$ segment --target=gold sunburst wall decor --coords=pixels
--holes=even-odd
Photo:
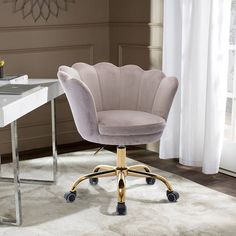
[[[48,20],[50,16],[58,17],[60,11],[67,11],[68,9],[68,4],[73,2],[74,4],[75,0],[4,0],[5,3],[11,3],[13,6],[13,11],[14,13],[21,12],[24,19],[25,18],[31,16],[35,22],[39,20],[41,18],[46,21]]]

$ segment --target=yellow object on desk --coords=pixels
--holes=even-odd
[[[3,61],[2,59],[0,62],[0,67],[3,67],[5,63],[4,59]]]

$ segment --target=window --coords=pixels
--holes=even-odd
[[[228,72],[227,95],[226,107],[225,126],[225,138],[223,146],[221,161],[220,166],[220,171],[226,174],[228,174],[236,177],[236,0],[232,0],[231,11],[231,21],[229,43],[229,67]]]
[[[226,111],[225,124],[225,139],[230,140],[236,140],[236,0],[232,0],[231,17],[230,35],[229,46],[229,67],[228,74],[227,93]]]

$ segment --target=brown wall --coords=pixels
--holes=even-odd
[[[81,61],[92,63],[109,60],[109,27],[108,23],[109,19],[109,0],[76,0],[74,4],[68,4],[68,12],[59,12],[59,18],[50,17],[47,23],[41,19],[35,23],[31,17],[22,20],[21,13],[12,13],[12,3],[6,3],[0,2],[0,57],[6,59],[6,72],[10,74],[15,74],[26,73],[31,77],[35,78],[39,77],[44,78],[56,78],[57,67],[62,64],[70,65],[76,62]],[[20,150],[31,149],[40,147],[49,146],[51,141],[50,112],[50,106],[48,104],[32,112],[18,121],[19,127],[19,141]],[[63,96],[56,100],[57,112],[57,129],[58,143],[66,143],[75,142],[81,139],[76,130],[72,118],[66,99]],[[10,137],[9,126],[0,129],[0,153],[6,153],[10,152]]]
[[[145,69],[152,68],[161,68],[162,42],[162,14],[163,4],[162,0],[128,0],[130,1],[122,0],[110,0],[110,61],[117,65],[132,64],[136,64]]]
[[[144,68],[161,68],[162,23],[162,0],[76,0],[74,4],[68,4],[68,12],[60,12],[58,18],[50,17],[47,22],[40,20],[35,23],[30,16],[23,20],[20,12],[16,13],[12,13],[12,4],[0,2],[0,58],[4,58],[7,64],[5,69],[8,74],[15,74],[26,73],[33,78],[56,78],[57,67],[62,64],[70,65],[77,61],[81,61],[89,63],[96,63],[100,61],[110,61],[115,64],[122,65],[131,63],[139,65]],[[31,149],[50,145],[50,106],[46,105],[18,120],[19,130],[20,150]],[[65,97],[61,96],[56,102],[57,110],[57,133],[58,143],[66,143],[75,142],[81,140],[80,136],[78,135]],[[6,153],[10,152],[10,135],[9,126],[0,129],[0,153]]]

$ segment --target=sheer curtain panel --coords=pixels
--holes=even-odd
[[[168,119],[167,126],[162,137],[160,145],[160,158],[180,158],[180,163],[185,165],[194,166],[202,166],[202,171],[207,174],[213,174],[218,172],[223,141],[225,109],[227,77],[228,59],[228,48],[230,21],[230,12],[231,0],[164,0],[164,7],[163,65],[163,72],[168,76],[176,76],[179,80],[180,85]]]

